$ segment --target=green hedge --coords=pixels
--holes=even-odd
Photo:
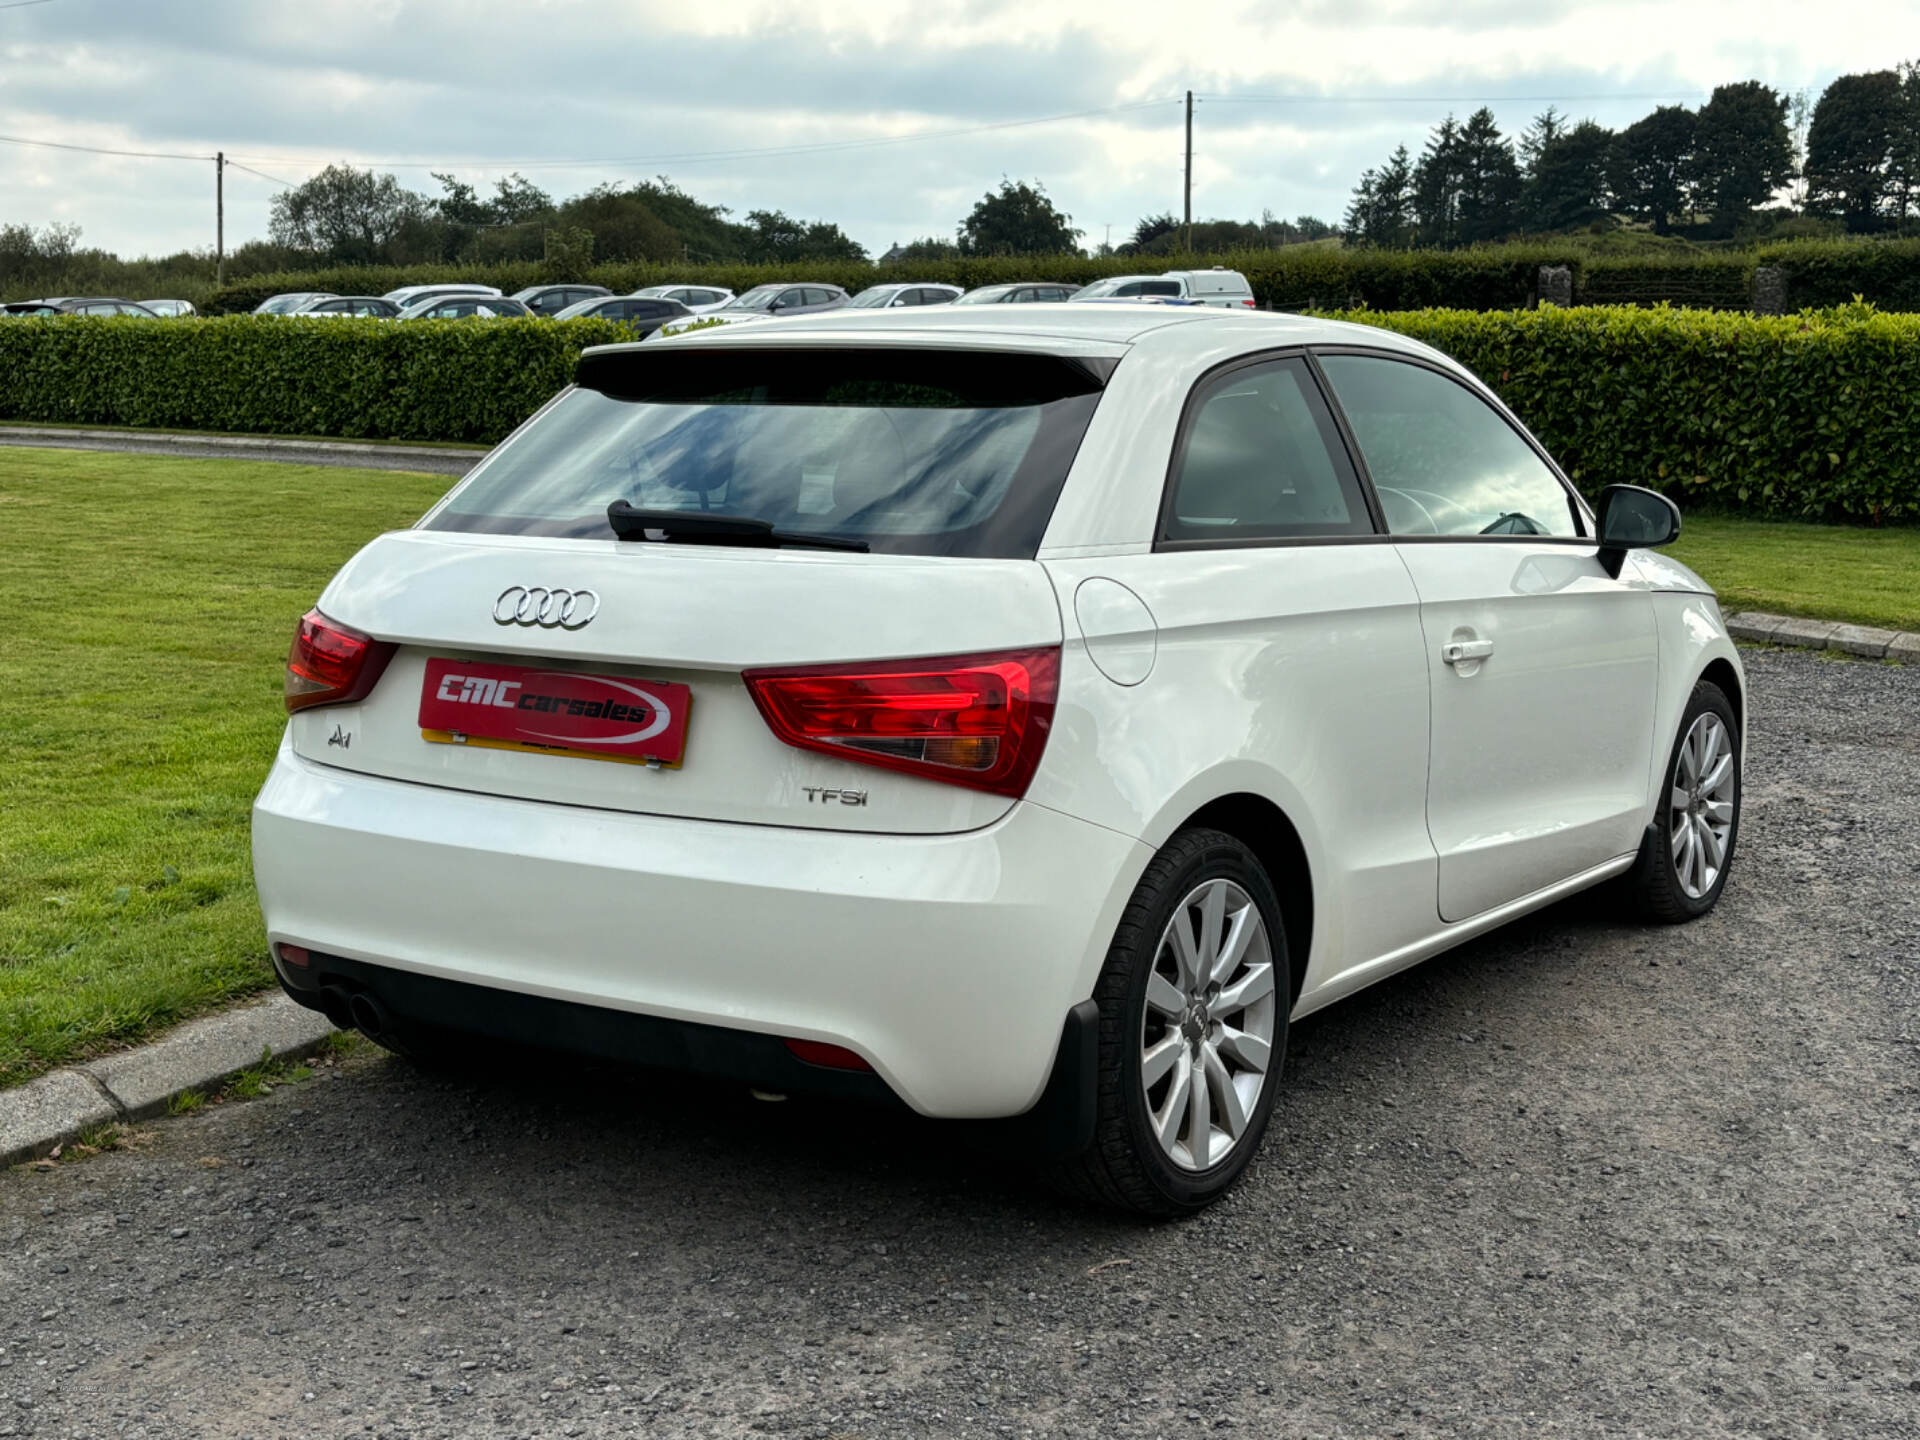
[[[496,442],[569,381],[582,347],[632,337],[626,326],[595,320],[414,321],[402,324],[350,319],[307,321],[247,316],[163,322],[76,318],[0,320],[0,419],[406,440]]]
[[[1920,240],[1886,240],[1859,242],[1793,242],[1764,247],[1756,256],[1757,263],[1778,266],[1787,271],[1789,305],[1794,309],[1842,306],[1858,296],[1885,310],[1920,312]]]
[[[1589,493],[1611,482],[1639,483],[1665,490],[1680,502],[1754,515],[1879,524],[1920,519],[1920,316],[1877,313],[1867,305],[1777,319],[1668,309],[1584,308],[1491,314],[1449,310],[1393,314],[1354,313],[1341,317],[1392,329],[1435,346],[1469,366],[1505,399]]]

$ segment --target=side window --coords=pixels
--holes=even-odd
[[[1371,534],[1373,527],[1360,486],[1324,400],[1304,360],[1296,357],[1242,366],[1202,383],[1190,400],[1161,537],[1170,540],[1226,540]]]
[[[1178,281],[1167,280],[1143,281],[1135,293],[1147,296],[1170,297],[1180,297],[1181,287]]]
[[[1391,534],[1576,536],[1578,532],[1572,500],[1565,487],[1520,434],[1468,387],[1423,366],[1380,357],[1331,355],[1321,361],[1366,462]]]
[[[1111,293],[1117,298],[1134,297],[1146,293],[1146,282],[1130,282],[1120,286]]]

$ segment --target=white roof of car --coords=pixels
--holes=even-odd
[[[1286,313],[1151,305],[1094,305],[1060,302],[1006,307],[918,307],[906,310],[835,310],[782,320],[778,326],[711,327],[672,337],[670,343],[683,346],[792,346],[825,340],[835,343],[901,339],[917,344],[952,342],[976,345],[1010,340],[1015,348],[1040,349],[1063,342],[1095,347],[1127,347],[1157,333],[1192,326],[1209,327],[1208,339],[1244,336],[1250,349],[1309,344],[1357,343],[1427,353],[1429,347],[1379,328]]]

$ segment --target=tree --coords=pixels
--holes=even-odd
[[[1055,208],[1041,184],[1003,180],[997,193],[987,192],[959,228],[957,236],[961,252],[966,255],[1052,255],[1075,252],[1081,231],[1071,225],[1071,217]]]
[[[1461,178],[1461,130],[1450,113],[1440,126],[1436,127],[1412,172],[1411,203],[1415,244],[1445,248],[1458,243]]]
[[[897,260],[945,260],[957,257],[960,252],[952,242],[930,236],[913,240],[903,247],[898,247]]]
[[[1717,87],[1697,116],[1691,176],[1697,204],[1710,212],[1716,232],[1725,235],[1767,202],[1793,176],[1792,151],[1785,98],[1761,81],[1745,81]]]
[[[1459,189],[1458,238],[1462,243],[1475,244],[1502,238],[1514,231],[1522,179],[1512,148],[1499,131],[1491,110],[1482,106],[1459,131],[1458,164]]]
[[[864,261],[868,258],[865,249],[843,233],[837,225],[821,221],[808,222],[796,220],[778,211],[753,211],[748,213],[748,260],[757,263],[788,263],[798,261]]]
[[[1891,171],[1904,99],[1902,80],[1893,70],[1839,76],[1825,90],[1814,109],[1808,133],[1806,171],[1808,213],[1839,216],[1851,232],[1870,231],[1883,223],[1893,179]]]
[[[1896,116],[1895,139],[1890,159],[1889,186],[1889,207],[1896,223],[1904,221],[1910,205],[1920,198],[1920,62],[1906,62],[1897,69],[1901,79],[1901,102]]]
[[[301,185],[281,192],[270,203],[270,234],[275,241],[318,254],[333,263],[372,264],[392,260],[391,248],[402,231],[423,219],[429,207],[421,197],[402,188],[393,175],[356,170],[351,165],[330,165]]]
[[[1688,213],[1688,180],[1692,169],[1696,116],[1682,105],[1660,107],[1615,136],[1608,163],[1608,184],[1619,212],[1649,220],[1656,235],[1668,235],[1672,222]]]
[[[500,224],[518,224],[551,217],[555,209],[552,197],[515,171],[498,181],[494,200],[491,205],[493,222]]]
[[[1177,234],[1180,222],[1169,212],[1144,217],[1137,222],[1130,240],[1120,247],[1121,253],[1135,253],[1147,250],[1163,237]]]
[[[490,223],[494,217],[491,207],[479,198],[474,187],[447,173],[433,172],[433,178],[441,183],[444,194],[433,204],[442,218],[455,225],[478,226]]]
[[[1382,248],[1404,248],[1412,242],[1414,173],[1411,158],[1404,144],[1397,148],[1384,167],[1377,171],[1370,169],[1364,173],[1345,216],[1344,227],[1349,243]],[[1308,239],[1320,238],[1332,229],[1322,222],[1303,216],[1298,223],[1304,232],[1310,222],[1318,233],[1302,235]]]
[[[1566,116],[1560,114],[1555,106],[1550,104],[1546,110],[1536,117],[1521,137],[1518,146],[1520,162],[1525,173],[1530,175],[1537,169],[1541,155],[1567,133]]]
[[[1569,230],[1585,226],[1608,213],[1608,168],[1616,137],[1609,129],[1586,119],[1541,141],[1533,148],[1531,166],[1525,185],[1522,207],[1529,228],[1544,231]]]

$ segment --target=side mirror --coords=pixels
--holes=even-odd
[[[1681,534],[1681,513],[1668,497],[1642,487],[1620,484],[1606,487],[1599,496],[1596,515],[1600,562],[1611,576],[1618,577],[1629,549],[1663,547]]]

